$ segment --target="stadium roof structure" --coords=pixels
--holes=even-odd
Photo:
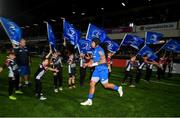
[[[180,19],[180,12],[179,8],[180,4],[180,0],[111,0],[113,1],[107,0],[66,0],[1,0],[0,7],[0,15],[11,19],[24,29],[28,30],[32,28],[38,27],[40,34],[46,30],[45,25],[43,25],[43,21],[47,21],[52,24],[55,31],[60,30],[62,31],[62,23],[61,17],[63,17],[73,24],[80,30],[86,30],[89,22],[93,23],[100,27],[110,28],[112,27],[127,26],[132,22],[137,25],[142,24],[159,23],[163,22],[176,21]]]

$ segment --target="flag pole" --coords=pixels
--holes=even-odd
[[[48,35],[47,37],[49,41],[49,36],[48,29],[48,22],[46,21],[44,21],[42,22],[46,24],[47,31],[47,35]],[[52,50],[50,42],[49,44],[50,50]]]
[[[88,35],[91,23],[89,23],[86,35],[86,41],[88,36]]]
[[[155,54],[159,53],[170,40],[164,44],[159,50],[155,52]]]
[[[144,45],[138,52],[135,56],[137,56],[140,51],[147,45],[145,43]]]
[[[81,53],[80,50],[79,45],[77,45],[78,50],[79,54]]]
[[[119,45],[119,50],[121,46],[124,41],[126,36],[128,35],[126,34],[125,34],[122,41],[121,42],[120,47]]]
[[[65,18],[63,17],[61,17],[61,20],[63,20],[63,28],[64,30],[64,26]],[[64,37],[64,36],[63,34],[63,38],[64,40],[63,45],[66,46],[66,41]]]
[[[146,44],[147,36],[147,30],[145,33],[145,38],[144,41],[145,39],[144,43]]]

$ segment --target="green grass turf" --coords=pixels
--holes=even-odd
[[[53,88],[52,72],[47,72],[43,81],[43,90],[44,94],[48,99],[45,101],[40,101],[34,97],[34,78],[33,77],[34,73],[38,67],[39,59],[33,58],[32,60],[33,62],[31,66],[31,75],[30,79],[33,83],[32,87],[24,87],[23,89],[24,95],[16,95],[18,100],[14,101],[8,99],[8,89],[7,68],[0,74],[0,116],[14,116],[18,117],[23,116],[33,116],[31,117],[40,116],[48,116],[46,117],[54,116],[58,116],[65,117],[69,116],[74,117],[86,116],[105,117],[127,117],[137,116],[135,117],[160,116],[164,117],[166,116],[171,117],[176,116],[180,116],[180,86],[175,86],[167,85],[156,83],[150,83],[148,84],[143,81],[138,84],[136,88],[130,88],[126,86],[123,86],[124,90],[124,95],[121,99],[118,94],[118,93],[113,91],[104,89],[100,83],[96,86],[96,91],[92,106],[80,106],[80,102],[81,102],[87,99],[88,92],[89,88],[89,69],[85,83],[85,87],[79,87],[79,72],[77,69],[76,80],[77,80],[76,84],[77,88],[75,89],[69,90],[67,85],[67,81],[68,77],[66,64],[64,67],[63,72],[64,81],[63,86],[63,91],[58,93],[54,93]],[[119,68],[113,68],[113,72],[111,77],[109,81],[118,85],[119,85],[123,77],[123,70]],[[173,75],[172,78],[163,79],[162,82],[176,84],[180,84],[180,75]],[[0,54],[0,62],[5,59],[5,55]],[[156,82],[155,78],[152,79]]]

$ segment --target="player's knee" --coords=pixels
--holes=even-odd
[[[109,88],[109,87],[108,83],[104,84],[103,83],[104,88]]]
[[[91,81],[90,84],[91,89],[92,88],[95,87],[95,83]]]

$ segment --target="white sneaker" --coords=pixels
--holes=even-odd
[[[118,91],[118,92],[121,98],[123,95],[123,93],[122,86],[119,86]]]
[[[59,90],[62,91],[64,89],[61,87],[59,87]]]
[[[69,88],[70,89],[72,89],[71,85]]]
[[[136,86],[132,84],[128,87],[134,88]]]
[[[47,98],[43,96],[42,96],[38,99],[42,100],[46,100]]]
[[[58,91],[58,89],[54,89],[54,92],[57,93]]]
[[[84,106],[91,106],[92,104],[92,100],[90,99],[89,99],[84,102],[79,103]]]

